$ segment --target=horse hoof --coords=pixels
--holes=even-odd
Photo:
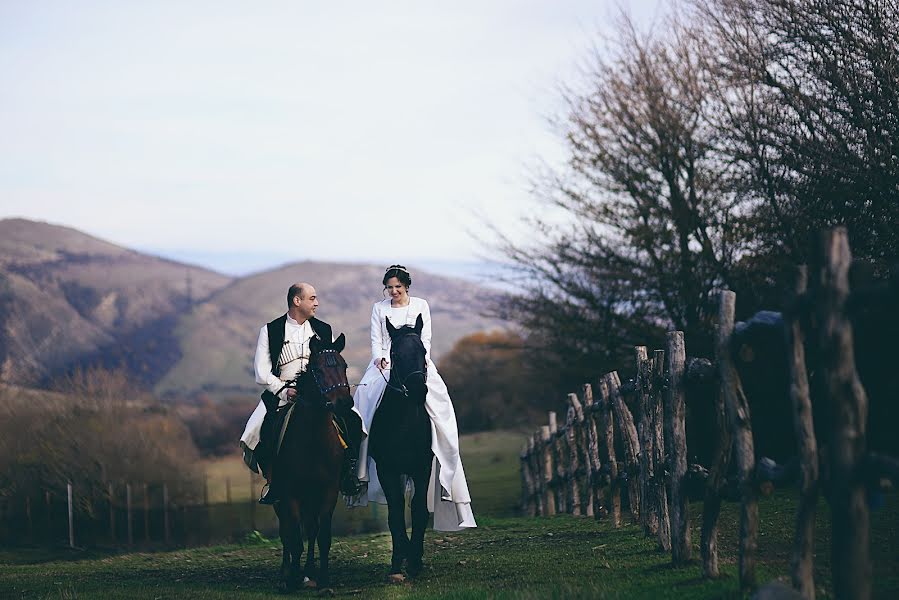
[[[335,597],[336,595],[335,591],[331,588],[326,587],[322,589],[318,592],[318,596],[321,597]]]
[[[304,577],[303,586],[305,588],[309,589],[313,589],[317,588],[317,582],[307,577]]]
[[[411,578],[412,577],[416,577],[422,572],[423,568],[423,561],[408,561],[407,566],[407,570]]]
[[[387,578],[388,579],[388,583],[397,584],[405,582],[406,578],[402,573],[396,573],[394,574],[389,574]]]

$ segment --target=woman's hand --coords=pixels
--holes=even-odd
[[[389,361],[385,358],[378,359],[374,359],[373,363],[381,372],[389,368]]]

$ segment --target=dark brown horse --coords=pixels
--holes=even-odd
[[[315,337],[310,340],[310,358],[307,370],[297,381],[297,394],[278,454],[274,462],[273,477],[278,479],[283,498],[275,507],[279,520],[279,530],[283,548],[280,587],[281,591],[293,591],[305,575],[305,587],[327,586],[329,582],[329,556],[332,518],[338,496],[344,447],[333,420],[334,408],[353,403],[346,374],[347,364],[340,353],[344,349],[345,339],[342,333],[333,343]],[[315,576],[315,545],[318,541],[320,568]],[[309,544],[305,565],[300,569],[304,541]]]

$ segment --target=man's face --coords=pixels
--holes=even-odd
[[[294,297],[294,303],[300,316],[306,319],[313,317],[319,304],[317,298],[316,290],[313,287],[309,286],[304,289],[302,294]]]

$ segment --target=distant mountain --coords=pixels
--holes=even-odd
[[[209,270],[139,253],[90,236],[71,228],[20,219],[0,219],[0,379],[7,382],[37,384],[60,372],[82,364],[121,365],[128,369],[138,381],[151,382],[170,368],[180,354],[177,341],[170,337],[174,317],[229,283],[230,278]]]
[[[254,391],[252,359],[259,327],[286,311],[286,291],[291,283],[303,280],[316,286],[321,304],[317,314],[349,338],[345,356],[351,365],[350,378],[357,381],[368,360],[370,305],[381,297],[383,267],[339,263],[301,262],[236,279],[202,268],[147,255],[100,240],[70,228],[19,219],[0,220],[0,381],[19,384],[40,384],[63,372],[92,365],[125,368],[136,381],[155,387],[158,392],[180,394],[194,392]],[[413,269],[412,294],[427,298],[433,310],[434,354],[437,359],[461,337],[475,331],[500,327],[503,323],[480,316],[488,292],[464,280],[435,276]]]

